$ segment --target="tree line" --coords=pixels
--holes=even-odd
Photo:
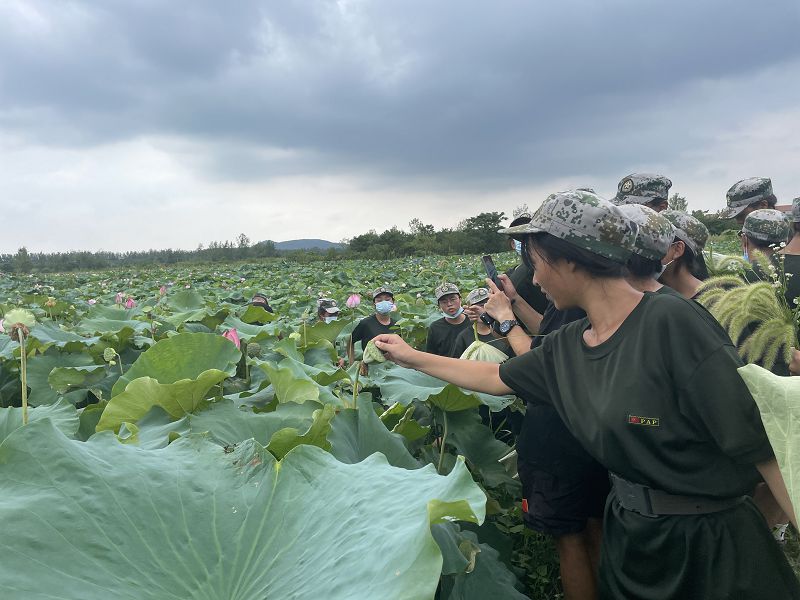
[[[496,231],[505,225],[505,212],[483,212],[459,222],[456,227],[439,229],[416,218],[411,220],[407,230],[394,227],[379,233],[373,229],[344,241],[340,247],[323,250],[277,250],[274,241],[268,240],[253,244],[243,232],[233,241],[213,241],[206,245],[201,244],[194,250],[170,249],[120,252],[98,251],[75,251],[48,253],[33,253],[22,247],[15,253],[0,254],[0,272],[13,273],[48,272],[62,272],[189,263],[220,263],[280,257],[290,257],[302,261],[344,258],[391,258],[411,256],[497,253],[508,249],[508,239]],[[695,210],[690,213],[705,224],[712,235],[739,228],[734,221],[718,219],[717,213]],[[670,208],[688,212],[688,203],[684,197],[674,194],[669,200]],[[513,211],[514,218],[528,209],[524,204]]]

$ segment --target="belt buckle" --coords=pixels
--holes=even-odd
[[[614,487],[620,502],[625,509],[633,511],[643,516],[653,518],[659,516],[654,513],[649,493],[649,488],[641,484],[632,483],[615,475],[613,477]]]

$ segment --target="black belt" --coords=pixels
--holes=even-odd
[[[745,496],[741,496],[732,498],[718,499],[696,496],[675,495],[640,484],[634,483],[612,473],[608,473],[617,499],[624,509],[636,512],[646,517],[656,517],[664,515],[693,515],[714,513],[736,506],[745,500]]]

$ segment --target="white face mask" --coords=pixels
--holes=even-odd
[[[453,314],[449,314],[446,312],[442,311],[442,314],[447,318],[452,319],[456,319],[462,314],[464,310],[463,306],[460,306],[457,311]]]
[[[328,316],[323,318],[326,324],[328,324],[337,320],[339,318],[336,316]]]
[[[674,259],[667,263],[662,265],[661,269],[659,273],[656,278],[657,279],[661,277],[664,273],[668,266],[674,262]]]

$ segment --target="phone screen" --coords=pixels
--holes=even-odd
[[[503,288],[502,284],[498,277],[498,273],[495,265],[491,256],[487,255],[482,257],[482,259],[488,278],[492,280],[498,288],[498,289],[502,290]]]

